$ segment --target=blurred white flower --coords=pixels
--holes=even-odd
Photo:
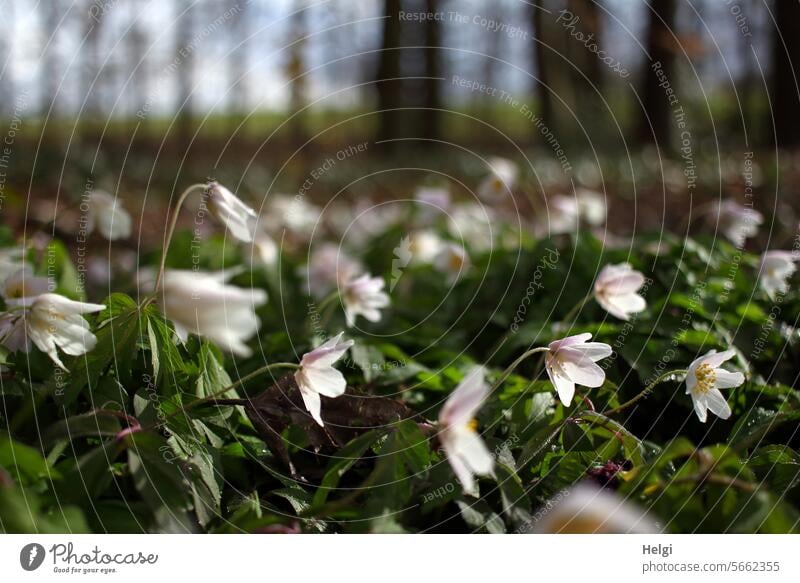
[[[438,187],[422,186],[417,188],[414,194],[414,198],[422,205],[424,214],[429,215],[438,211],[445,212],[449,209],[451,198],[449,190],[443,187]]]
[[[33,275],[31,267],[27,265],[25,267],[10,275],[3,281],[1,293],[7,305],[12,306],[26,306],[33,302],[36,296],[49,292],[53,286],[48,278]]]
[[[629,315],[643,311],[646,307],[646,300],[637,293],[645,283],[645,278],[643,274],[634,270],[628,263],[606,265],[601,271],[594,285],[594,296],[597,302],[608,312],[612,315],[623,320],[629,320]]]
[[[214,181],[207,184],[208,207],[211,212],[230,232],[237,239],[244,242],[250,242],[254,239],[257,215],[254,210],[247,205],[225,187]]]
[[[717,204],[715,218],[718,214],[718,225],[723,234],[737,247],[742,247],[745,243],[746,239],[757,234],[759,226],[763,221],[763,217],[761,213],[752,208],[743,206],[731,199],[727,199]]]
[[[444,243],[440,237],[433,231],[429,230],[419,230],[411,233],[409,237],[409,242],[410,262],[417,264],[428,264],[433,262],[437,256],[443,249]]]
[[[334,363],[341,358],[353,344],[353,340],[341,341],[344,332],[340,332],[339,334],[303,356],[300,363],[300,368],[294,375],[306,408],[313,418],[320,426],[324,425],[321,416],[321,395],[331,398],[340,397],[346,390],[346,381],[342,373],[333,367]]]
[[[372,323],[381,319],[380,309],[387,307],[390,303],[389,297],[383,290],[385,286],[384,280],[379,277],[373,277],[368,273],[344,283],[342,295],[347,326],[352,327],[355,323],[356,318],[359,314]]]
[[[94,190],[88,194],[88,207],[86,219],[86,232],[91,233],[96,228],[101,235],[109,240],[115,240],[128,238],[132,230],[132,220],[128,212],[123,209],[118,198],[102,190]]]
[[[533,531],[537,533],[548,534],[656,534],[662,531],[654,520],[647,512],[628,500],[611,491],[583,482],[573,487],[560,492],[545,504],[546,512],[542,512],[542,517],[535,523]]]
[[[599,226],[605,223],[607,216],[607,207],[605,198],[602,193],[584,188],[579,188],[576,193],[578,207],[581,219],[591,226]]]
[[[323,243],[312,250],[308,266],[299,268],[299,274],[307,280],[307,285],[311,295],[317,298],[323,298],[336,289],[343,287],[345,283],[364,271],[360,262],[349,255],[338,245],[331,243]]]
[[[545,367],[549,378],[555,388],[562,403],[567,406],[571,403],[575,390],[575,384],[593,388],[601,387],[605,379],[605,372],[596,362],[611,355],[613,351],[609,345],[597,342],[588,342],[592,336],[589,332],[567,337],[550,343],[545,354]]]
[[[494,242],[494,234],[498,227],[494,225],[495,215],[489,207],[478,203],[467,203],[456,206],[450,213],[448,224],[448,229],[453,238],[462,242],[474,252],[483,252],[491,249]]]
[[[449,461],[465,492],[472,495],[476,494],[475,475],[490,475],[494,467],[494,459],[486,445],[476,431],[477,425],[474,417],[487,395],[490,388],[484,379],[483,367],[474,367],[464,378],[445,403],[438,417],[441,430],[440,439]]]
[[[20,247],[15,247],[9,248],[0,249],[0,281],[4,280],[8,277],[24,267],[24,263],[25,249]]]
[[[542,219],[547,221],[544,228],[549,235],[557,235],[577,232],[580,213],[580,208],[576,198],[562,195],[557,195],[548,199],[547,204],[547,215]]]
[[[0,342],[10,350],[28,352],[32,343],[51,358],[55,364],[64,370],[68,370],[58,356],[58,348],[68,355],[75,356],[84,354],[94,348],[97,338],[90,332],[88,323],[81,315],[105,310],[104,305],[74,301],[58,294],[46,293],[35,297],[29,306],[3,314],[0,318]]]
[[[276,234],[285,229],[293,236],[301,240],[308,240],[319,223],[322,211],[315,205],[306,201],[305,197],[282,194],[270,196],[267,203],[268,210],[262,219],[270,233]]]
[[[259,289],[247,289],[225,284],[236,272],[205,273],[186,270],[167,270],[164,274],[161,289],[157,291],[157,299],[165,316],[174,323],[177,336],[185,342],[190,332],[208,339],[224,349],[243,357],[251,356],[252,350],[244,343],[258,331],[260,323],[254,309],[267,301],[267,293]]]
[[[450,242],[446,242],[434,260],[434,266],[441,272],[446,274],[449,283],[452,283],[464,275],[469,268],[470,264],[470,258],[465,248],[460,245]]]
[[[279,255],[279,249],[277,244],[274,239],[264,232],[259,232],[255,234],[251,251],[251,264],[257,263],[263,266],[271,268],[277,264]]]
[[[730,349],[719,353],[713,350],[693,361],[689,367],[686,379],[687,393],[691,396],[696,414],[701,422],[706,422],[708,410],[723,419],[728,419],[731,415],[731,410],[723,395],[719,389],[724,389],[737,387],[744,383],[746,377],[740,372],[731,372],[719,367],[735,355],[735,351]]]
[[[494,202],[501,199],[505,196],[510,194],[516,183],[518,172],[518,168],[516,164],[510,160],[498,157],[493,157],[488,160],[490,174],[480,183],[477,190],[479,196],[485,200]]]
[[[759,271],[759,282],[761,287],[773,300],[778,293],[785,294],[788,290],[788,280],[796,270],[796,263],[797,258],[794,253],[788,251],[774,250],[763,253]]]

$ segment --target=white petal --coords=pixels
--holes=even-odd
[[[575,391],[575,383],[553,372],[548,369],[548,375],[561,401],[565,406],[569,406],[573,398]]]
[[[306,367],[303,371],[310,389],[325,396],[333,398],[340,396],[346,391],[346,380],[341,372],[331,367],[318,368],[316,367]]]
[[[692,395],[693,405],[698,418],[701,422],[705,423],[707,419],[707,409],[708,409],[705,397],[697,397],[694,395]]]
[[[709,351],[703,358],[701,362],[707,364],[713,368],[718,368],[722,364],[733,357],[736,353],[734,349],[730,349],[723,352],[717,352],[714,350]]]
[[[311,390],[306,389],[303,385],[299,385],[301,395],[307,410],[315,421],[321,426],[324,426],[321,416],[321,400],[319,394]]]
[[[733,372],[722,369],[716,369],[715,373],[716,375],[716,382],[715,384],[717,389],[724,389],[737,387],[743,384],[745,380],[743,373],[739,372]]]
[[[731,409],[720,390],[713,389],[706,392],[706,401],[708,409],[713,413],[722,419],[728,419],[731,415]]]
[[[484,400],[490,388],[484,379],[484,371],[482,367],[474,367],[464,378],[449,397],[441,410],[439,418],[441,422],[447,425],[456,426],[466,424],[472,419]]]
[[[476,475],[487,475],[491,473],[494,467],[494,458],[481,437],[474,431],[467,428],[459,430],[454,440],[454,447],[458,455]]]

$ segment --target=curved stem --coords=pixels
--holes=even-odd
[[[567,314],[562,320],[562,321],[566,322],[571,320],[576,317],[579,312],[593,296],[593,292],[589,292],[586,296],[579,301]]]
[[[532,355],[538,353],[550,350],[546,347],[539,347],[528,350],[510,364],[504,371],[496,382],[491,386],[490,393],[495,391],[522,362]]]
[[[613,409],[605,411],[601,414],[607,417],[618,413],[625,410],[650,394],[655,386],[667,380],[674,375],[680,375],[687,374],[687,370],[680,369],[678,370],[669,371],[660,375],[656,379],[646,386],[644,390],[628,401]]]
[[[185,201],[191,193],[198,189],[206,189],[207,184],[196,183],[185,189],[179,198],[173,211],[166,236],[164,241],[164,245],[161,256],[159,271],[155,282],[154,291],[156,293],[160,286],[164,273],[167,254],[176,226],[178,217],[181,209]]]

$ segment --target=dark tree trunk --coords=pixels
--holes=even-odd
[[[775,5],[775,17],[777,25],[773,39],[772,104],[773,108],[770,112],[769,127],[775,127],[775,143],[781,147],[795,147],[800,145],[800,93],[798,75],[800,68],[800,0],[776,0]]]
[[[578,28],[588,38],[590,34],[592,39],[598,46],[603,47],[602,39],[601,18],[599,7],[599,0],[569,0],[568,5],[571,12],[580,19]],[[602,64],[598,56],[587,50],[585,46],[578,45],[574,41],[568,44],[573,49],[570,53],[572,59],[586,76],[591,85],[588,89],[591,93],[602,92]],[[584,85],[587,81],[579,74],[576,80],[579,87]]]
[[[548,15],[543,9],[531,4],[530,11],[535,42],[531,43],[536,72],[534,82],[534,94],[538,103],[539,116],[548,127],[554,130],[553,104],[552,100],[549,77],[547,49],[545,45],[547,43],[544,33],[544,20]]]
[[[676,7],[676,0],[651,0],[646,36],[646,45],[649,58],[645,60],[643,67],[641,96],[643,107],[639,130],[639,137],[642,142],[655,143],[665,148],[669,147],[670,131],[670,104],[664,87],[660,86],[665,78],[675,92],[676,88],[674,76],[674,31]]]
[[[401,8],[401,0],[384,0],[384,19],[382,39],[376,82],[376,88],[378,100],[379,121],[378,140],[393,140],[400,137],[400,113],[397,109],[402,105],[402,89],[400,60],[401,26],[399,15]]]
[[[439,79],[442,73],[440,43],[441,45],[441,30],[440,21],[431,19],[425,22],[425,40],[424,59],[425,69],[424,92],[425,99],[422,120],[422,126],[421,136],[430,140],[438,140],[441,136],[441,96]],[[439,0],[426,0],[426,10],[430,13],[435,13],[439,5]],[[428,142],[432,146],[436,144],[432,142]]]

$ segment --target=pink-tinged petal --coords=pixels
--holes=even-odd
[[[716,381],[715,385],[717,389],[724,389],[737,387],[743,384],[745,380],[744,374],[740,372],[733,372],[722,369],[718,369],[715,371]]]
[[[461,428],[456,430],[453,440],[453,445],[457,455],[471,469],[474,474],[481,475],[488,475],[493,471],[494,465],[494,458],[483,440],[476,432],[468,428]]]
[[[586,342],[588,343],[572,345],[568,348],[574,351],[578,351],[582,353],[584,357],[593,361],[597,361],[611,356],[613,352],[612,348],[608,344],[597,342]]]
[[[570,405],[575,393],[575,383],[566,378],[548,371],[548,374],[562,403],[566,406]]]
[[[484,379],[484,369],[479,366],[472,368],[449,397],[440,412],[439,419],[442,423],[451,426],[457,426],[469,423],[474,417],[488,393],[490,388]]]
[[[708,409],[705,397],[695,397],[693,394],[692,398],[694,409],[700,422],[706,423],[707,418],[707,409]]]
[[[587,342],[592,337],[591,333],[582,333],[580,334],[571,336],[551,342],[547,347],[553,352],[557,351],[560,347],[570,346]]]
[[[610,314],[615,317],[625,321],[629,321],[629,316],[622,307],[611,301],[609,296],[601,294],[596,294],[595,298],[602,308]]]
[[[627,269],[611,274],[607,274],[603,277],[598,278],[598,284],[606,293],[615,295],[628,294],[638,291],[645,284],[645,278],[643,274],[637,271]]]
[[[457,478],[462,485],[464,492],[470,494],[475,494],[475,482],[473,473],[467,464],[462,460],[448,443],[443,438],[443,443],[447,458]]]
[[[707,409],[722,419],[728,419],[732,414],[730,407],[722,394],[719,390],[713,389],[706,393],[706,399]]]
[[[305,354],[301,360],[301,366],[306,367],[310,366],[319,367],[329,367],[342,357],[353,344],[352,339],[341,343],[342,331],[337,336],[330,339],[318,347]]]
[[[305,377],[307,385],[311,390],[327,397],[334,398],[341,396],[346,391],[346,380],[341,372],[331,367],[322,368],[312,367],[308,367],[299,372]]]
[[[573,349],[569,348],[560,350],[559,355],[562,369],[569,380],[576,384],[592,388],[601,387],[605,379],[605,373],[602,368],[592,361]]]
[[[302,398],[307,410],[315,421],[321,426],[324,426],[321,416],[321,400],[319,394],[300,385],[300,390]]]
[[[707,364],[713,368],[717,368],[725,362],[735,356],[735,350],[731,349],[721,352],[717,352],[713,349],[703,357],[702,362],[703,364]]]

